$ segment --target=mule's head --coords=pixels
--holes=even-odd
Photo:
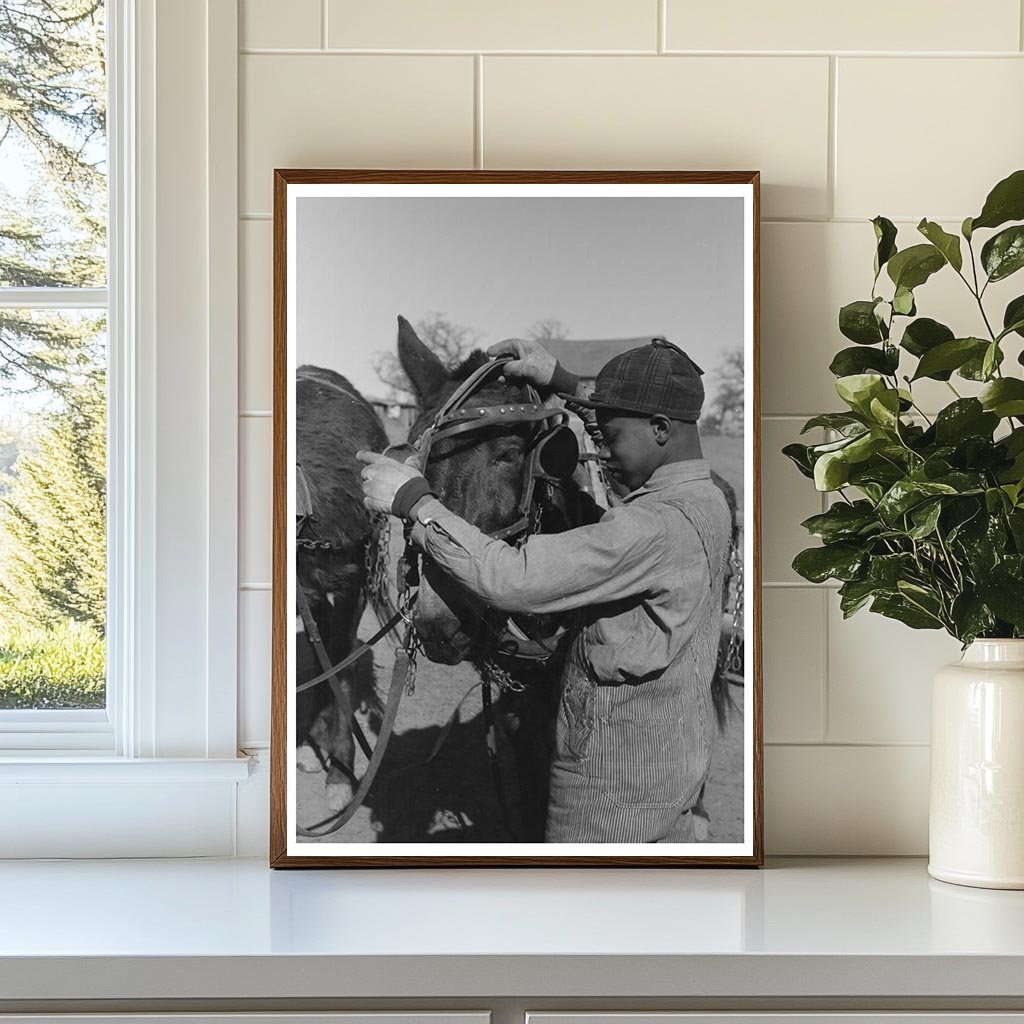
[[[436,494],[448,508],[484,532],[492,534],[513,524],[519,517],[528,442],[537,429],[536,424],[510,423],[449,437],[439,436],[431,443],[428,462],[421,467]],[[425,559],[414,622],[430,660],[452,665],[466,658],[484,635],[484,622],[477,603]],[[451,373],[421,341],[410,324],[399,317],[398,358],[413,387],[422,412],[409,434],[414,442],[430,424],[436,411],[466,377],[486,361],[486,356],[477,350],[459,367]],[[525,389],[493,380],[474,394],[469,404],[496,405],[526,401]]]

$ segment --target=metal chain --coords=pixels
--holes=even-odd
[[[481,673],[485,681],[497,685],[502,692],[524,692],[527,688],[526,684],[514,678],[507,670],[496,664],[493,660],[488,658],[481,663]]]
[[[412,587],[409,580],[410,567],[404,565],[404,559],[399,563],[403,570],[399,574],[397,608],[406,625],[405,633],[402,644],[408,658],[406,689],[407,696],[414,694],[418,665],[417,660],[422,647],[418,634],[413,624],[412,614],[416,591]]]
[[[366,575],[365,590],[378,619],[390,618],[392,604],[389,590],[388,579],[390,560],[390,522],[387,516],[382,513],[373,513],[371,517],[371,535],[366,545],[364,554]]]
[[[726,653],[723,663],[723,672],[733,678],[741,686],[744,678],[744,667],[743,658],[740,650],[744,631],[743,624],[744,567],[738,544],[733,544],[730,558],[735,571],[730,585],[734,590],[732,625]]]

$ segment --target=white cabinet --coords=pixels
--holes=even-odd
[[[252,1013],[230,1014],[212,1012],[156,1014],[86,1014],[0,1015],[0,1024],[490,1024],[490,1012],[441,1011],[419,1012],[384,1012],[360,1011],[348,1012],[305,1014],[291,1013]]]
[[[847,1012],[801,1012],[786,1011],[767,1013],[650,1012],[642,1013],[616,1012],[603,1013],[581,1012],[531,1012],[526,1014],[526,1024],[1024,1024],[1024,1014],[1014,1013],[931,1012],[927,1013]]]

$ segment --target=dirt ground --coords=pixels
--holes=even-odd
[[[404,696],[384,761],[365,804],[339,833],[312,842],[389,843],[400,842],[510,842],[487,757],[478,674],[470,665],[438,666],[421,657],[413,693]],[[717,739],[704,802],[712,820],[708,842],[740,842],[743,836],[743,688],[732,686],[731,694],[738,707]],[[306,827],[330,816],[324,793],[324,772],[297,772],[297,810],[299,823]],[[737,438],[710,438],[705,441],[706,454],[715,469],[733,484],[742,502],[742,440]],[[375,685],[382,699],[386,697],[394,658],[387,645],[380,645],[360,664],[363,686]],[[515,766],[507,738],[499,736],[501,776],[515,831],[518,790]],[[442,731],[458,706],[457,719],[439,753],[425,766]],[[360,638],[366,638],[377,630],[377,621],[368,610],[361,623]],[[366,761],[357,751],[356,775],[361,777]],[[391,552],[400,551],[400,531],[394,531]]]

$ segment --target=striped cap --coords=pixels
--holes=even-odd
[[[659,413],[673,419],[694,422],[699,418],[705,395],[702,379],[703,372],[684,351],[661,336],[651,337],[650,344],[632,349],[613,358],[598,373],[594,391],[588,400],[569,397],[574,404],[589,408],[620,410],[651,415]]]

